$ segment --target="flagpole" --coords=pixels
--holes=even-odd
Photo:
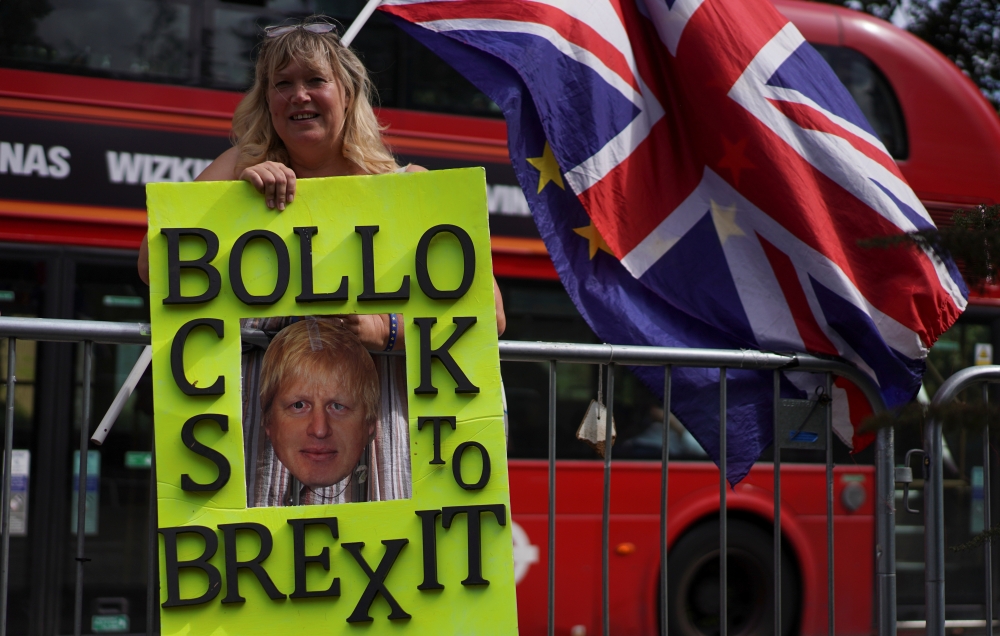
[[[343,45],[349,47],[357,35],[380,4],[382,0],[369,0],[341,39]]]

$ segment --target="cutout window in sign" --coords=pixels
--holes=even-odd
[[[150,279],[162,632],[270,634],[277,623],[302,634],[350,634],[365,626],[417,634],[516,633],[515,575],[484,170],[474,169],[299,180],[295,200],[282,212],[273,212],[247,182],[148,184]]]

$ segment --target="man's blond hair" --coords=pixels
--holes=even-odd
[[[345,385],[364,410],[364,423],[366,427],[373,427],[378,422],[380,406],[380,387],[374,361],[358,337],[342,324],[332,319],[305,318],[284,328],[272,340],[263,358],[260,375],[260,401],[263,427],[270,424],[270,412],[276,397],[284,384],[323,371],[342,374]]]

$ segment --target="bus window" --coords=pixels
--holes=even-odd
[[[52,0],[44,3],[21,1],[8,4],[0,12],[0,23],[5,23],[0,40],[0,57],[5,63],[43,70],[106,74],[126,74],[185,81],[190,75],[190,40],[191,10],[187,3],[146,0],[99,0],[82,4],[71,0]]]
[[[168,2],[164,0],[99,0],[85,5],[66,0],[37,3],[26,0],[0,1],[0,66],[66,73],[152,81],[238,91],[247,90],[253,79],[254,58],[263,27],[319,13],[348,26],[365,3],[360,0],[305,0],[293,3],[280,0],[249,0]],[[450,66],[394,25],[386,15],[375,13],[352,45],[368,69],[375,88],[374,101],[380,106],[476,116],[501,117],[500,108]]]
[[[216,85],[240,88],[249,86],[253,78],[252,52],[258,40],[261,26],[269,24],[266,20],[263,25],[258,25],[260,21],[256,14],[239,9],[230,8],[227,3],[219,3],[219,7],[214,12],[215,28],[213,32],[211,68],[212,79]]]
[[[905,124],[898,100],[888,80],[871,60],[856,50],[844,47],[818,44],[813,44],[814,48],[820,53],[849,91],[893,158],[899,160],[906,159],[908,155],[908,143]]]
[[[501,112],[498,106],[488,97],[477,89],[452,67],[446,64],[435,54],[418,42],[404,35],[406,39],[403,43],[409,54],[403,57],[406,65],[404,75],[408,77],[405,87],[406,93],[403,98],[409,109],[475,116],[500,117]]]

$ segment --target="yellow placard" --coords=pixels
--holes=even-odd
[[[431,172],[298,180],[295,200],[281,213],[266,208],[263,197],[246,182],[158,183],[147,185],[160,573],[162,634],[331,634],[404,632],[418,634],[509,634],[517,632],[508,482],[484,172],[472,168]],[[248,508],[241,372],[241,318],[401,314],[404,334],[412,498],[388,501]],[[346,298],[331,299],[338,287],[346,276]]]

